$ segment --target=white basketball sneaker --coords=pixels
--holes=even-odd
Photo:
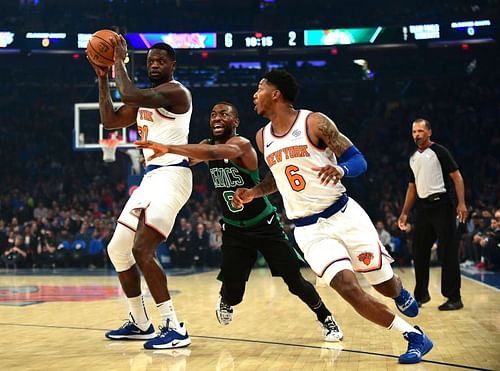
[[[220,296],[216,306],[216,316],[217,318],[219,323],[223,325],[227,325],[232,321],[234,312],[234,309],[229,305],[224,302],[221,296]]]
[[[322,325],[322,328],[324,336],[324,340],[330,342],[337,342],[342,340],[343,338],[343,334],[340,328],[333,317],[332,316],[328,316]]]

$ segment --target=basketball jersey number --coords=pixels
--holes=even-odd
[[[138,133],[140,136],[142,141],[146,141],[147,139],[148,133],[148,129],[149,129],[147,125],[143,125],[141,126],[137,125]]]
[[[230,211],[235,213],[238,212],[242,211],[244,207],[243,205],[239,208],[235,208],[232,203],[232,201],[234,198],[235,191],[224,191],[223,193],[223,197],[226,202],[227,206]]]
[[[293,165],[288,165],[285,169],[285,173],[292,189],[297,192],[301,191],[305,188],[306,184],[306,182],[304,178],[299,173],[298,175],[299,169],[297,166]]]

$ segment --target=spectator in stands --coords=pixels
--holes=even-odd
[[[486,241],[485,251],[486,261],[486,269],[493,271],[500,271],[500,209],[497,209],[494,214],[494,216],[491,220],[491,227],[487,234]]]
[[[216,222],[217,223],[213,223],[213,227],[209,233],[209,267],[220,267],[221,263],[221,257],[222,235],[222,228],[220,223]]]
[[[479,225],[472,238],[472,249],[475,253],[478,258],[477,262],[474,264],[474,268],[479,269],[483,269],[486,267],[486,263],[485,248],[488,243],[488,233],[491,232],[491,222],[492,216],[489,210],[482,210],[480,216]]]
[[[24,247],[24,237],[20,234],[16,234],[13,243],[3,252],[2,259],[6,267],[18,268],[19,267],[24,267],[27,259],[28,255]]]
[[[205,226],[203,223],[199,222],[191,233],[190,244],[190,249],[192,253],[193,265],[197,268],[206,267],[208,263],[209,243],[209,238],[208,234],[205,230]]]
[[[50,229],[42,229],[38,247],[37,246],[38,255],[39,259],[35,262],[38,266],[56,268],[56,257],[57,245],[53,231]]]
[[[192,257],[191,244],[190,242],[192,234],[192,224],[184,218],[180,218],[179,228],[175,232],[176,239],[175,244],[176,257],[175,259],[178,267],[185,268],[191,267],[192,261]]]
[[[380,221],[377,221],[375,225],[377,232],[378,233],[380,242],[382,243],[389,253],[390,253],[394,250],[392,246],[391,245],[391,236],[390,234],[385,228],[383,221],[379,220]]]

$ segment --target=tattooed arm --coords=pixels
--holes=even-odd
[[[367,166],[366,161],[361,153],[346,136],[341,133],[333,121],[324,114],[316,112],[312,114],[308,117],[307,124],[311,139],[316,146],[322,142],[327,145],[330,150],[334,153],[338,160],[338,165],[328,165],[321,167],[314,167],[313,170],[318,172],[318,176],[321,180],[322,184],[327,185],[330,181],[335,185],[343,176],[352,177],[358,176],[366,170]]]
[[[337,158],[341,157],[346,150],[354,144],[344,135],[340,132],[334,122],[327,116],[319,112],[315,112],[308,117],[307,123],[312,140],[315,140],[315,144],[322,142],[328,146],[333,151]]]

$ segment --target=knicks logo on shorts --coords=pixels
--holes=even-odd
[[[364,263],[368,267],[371,263],[374,257],[374,254],[370,252],[366,252],[359,254],[357,257],[359,261]]]

